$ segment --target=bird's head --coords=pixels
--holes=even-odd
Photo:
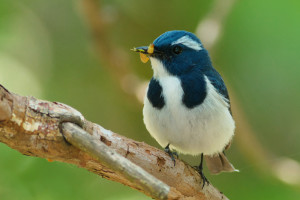
[[[152,66],[154,73],[154,77],[160,77],[164,76],[171,75],[179,76],[183,74],[188,73],[195,68],[204,69],[211,66],[210,58],[209,58],[208,53],[204,48],[200,40],[192,33],[185,31],[169,31],[159,36],[152,44],[151,43],[148,47],[146,46],[135,48],[133,50],[140,53],[142,61],[147,62],[149,56]]]

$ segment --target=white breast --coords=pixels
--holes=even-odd
[[[229,106],[225,99],[218,93],[210,82],[206,76],[205,78],[207,85],[207,96],[202,104],[192,109],[189,109],[184,106],[182,102],[183,91],[181,86],[180,79],[174,76],[161,76],[157,78],[163,89],[163,95],[165,102],[165,106],[160,110],[152,106],[147,97],[144,100],[144,110],[143,108],[144,122],[147,129],[162,147],[166,147],[169,143],[171,148],[183,153],[195,155],[203,153],[206,155],[213,155],[223,151],[225,146],[229,143],[234,133],[235,126],[234,121],[228,109]]]

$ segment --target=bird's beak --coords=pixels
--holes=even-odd
[[[150,55],[154,53],[154,44],[150,44],[149,46],[143,46],[131,49],[133,50],[133,51],[145,54],[149,54]]]
[[[158,52],[156,49],[155,51],[154,44],[150,44],[149,46],[144,46],[131,49],[132,50],[136,52],[140,53],[140,57],[142,62],[145,63],[149,60],[149,56],[151,56],[156,53],[158,53]]]

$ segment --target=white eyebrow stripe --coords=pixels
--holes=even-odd
[[[180,44],[187,46],[187,47],[198,51],[202,50],[201,44],[191,38],[187,35],[186,35],[182,37],[172,43],[171,45]]]

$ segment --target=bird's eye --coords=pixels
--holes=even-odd
[[[176,54],[180,54],[182,51],[182,47],[178,46],[176,46],[173,48],[173,52]]]

